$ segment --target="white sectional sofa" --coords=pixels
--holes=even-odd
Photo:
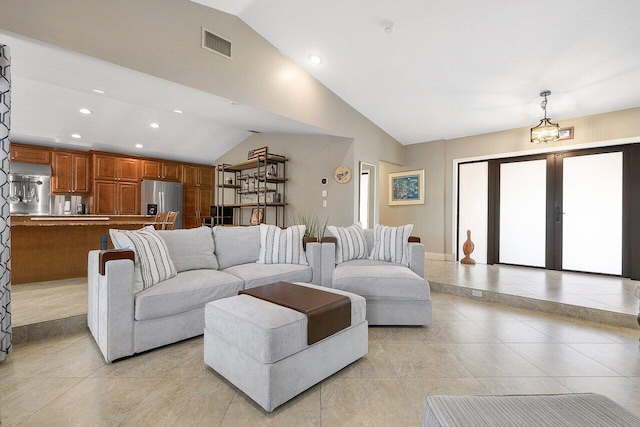
[[[88,326],[107,362],[202,334],[204,330],[204,306],[211,301],[236,295],[239,290],[277,281],[320,283],[321,244],[309,243],[306,248],[306,257],[309,265],[291,264],[257,264],[260,248],[260,227],[202,227],[197,229],[162,231],[157,232],[164,240],[177,272],[176,276],[139,291],[141,284],[136,282],[137,273],[134,267],[132,250],[110,251],[90,251],[88,261]],[[113,245],[127,248],[127,242],[116,242],[123,236],[112,232]]]
[[[404,325],[427,326],[432,322],[432,306],[429,283],[424,279],[425,249],[422,243],[408,242],[408,265],[369,259],[353,259],[336,264],[336,238],[324,238],[322,244],[322,257],[321,284],[365,297],[367,310],[366,317],[369,325]],[[366,241],[367,257],[374,245],[374,229],[364,229],[364,234]]]

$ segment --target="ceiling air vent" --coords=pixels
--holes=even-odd
[[[229,59],[232,59],[231,41],[225,39],[211,32],[203,27],[202,30],[202,48],[212,51],[225,57]]]

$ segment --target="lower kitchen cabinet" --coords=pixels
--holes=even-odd
[[[183,228],[193,228],[201,226],[203,222],[203,218],[210,216],[210,206],[213,205],[213,189],[209,188],[185,186],[183,189]]]

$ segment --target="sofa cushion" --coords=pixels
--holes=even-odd
[[[180,313],[204,306],[207,302],[235,295],[243,288],[243,281],[230,274],[215,270],[208,269],[183,271],[170,279],[161,282],[150,288],[136,294],[135,299],[135,320],[146,320],[158,318]]]
[[[430,289],[428,283],[409,268],[404,265],[371,260],[352,260],[336,266],[333,276],[333,287],[361,295],[368,299],[403,300],[430,300]]]
[[[134,278],[133,289],[134,293],[139,292],[176,275],[176,270],[170,257],[165,242],[159,236],[153,226],[146,226],[139,230],[120,230],[110,229],[110,234],[113,242],[116,249],[130,249],[134,251],[135,258],[134,267]]]
[[[233,266],[226,269],[224,271],[240,278],[245,281],[245,289],[280,281],[293,282],[310,282],[312,279],[312,270],[308,265],[290,264],[269,264],[250,263]]]
[[[248,295],[239,295],[235,297],[219,300],[207,305],[205,309],[205,328],[249,355],[261,363],[270,364],[307,348],[307,319],[304,314]],[[365,321],[366,311],[366,302],[362,297],[337,290],[304,283],[296,283],[304,286],[348,296],[351,301],[351,326],[360,324]]]
[[[260,251],[260,226],[240,227],[229,227],[217,226],[213,228],[213,233],[218,263],[220,269],[224,269],[236,265],[248,263],[254,263],[258,260]]]
[[[308,265],[303,247],[303,239],[306,227],[305,225],[295,225],[282,229],[274,225],[260,224],[260,252],[257,262],[264,264],[276,264],[280,263]]]
[[[380,225],[375,225],[374,230],[374,245],[369,259],[403,264],[408,266],[409,262],[409,257],[408,240],[414,225],[412,224],[396,227],[392,227]]]
[[[356,223],[350,226],[346,227],[327,226],[328,231],[336,238],[336,264],[355,259],[363,259],[369,257],[369,251],[364,232],[360,223]]]
[[[156,231],[165,242],[177,272],[199,269],[218,269],[218,264],[215,253],[215,246],[211,228],[206,226],[189,229],[165,230]]]

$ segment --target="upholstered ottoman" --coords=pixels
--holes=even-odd
[[[351,326],[311,345],[307,345],[307,317],[303,313],[247,295],[239,295],[207,303],[205,309],[204,362],[236,386],[266,410],[270,411],[363,356],[368,352],[368,325],[365,319],[366,303],[363,297],[346,292],[309,284],[297,283],[295,284],[347,296],[351,302]]]
[[[439,395],[427,396],[424,403],[422,425],[428,427],[462,426],[471,427],[489,426],[502,427],[532,427],[541,426],[567,427],[571,426],[590,427],[615,426],[640,426],[640,419],[607,397],[597,394],[587,393],[585,394],[536,395],[489,396],[443,396]]]

